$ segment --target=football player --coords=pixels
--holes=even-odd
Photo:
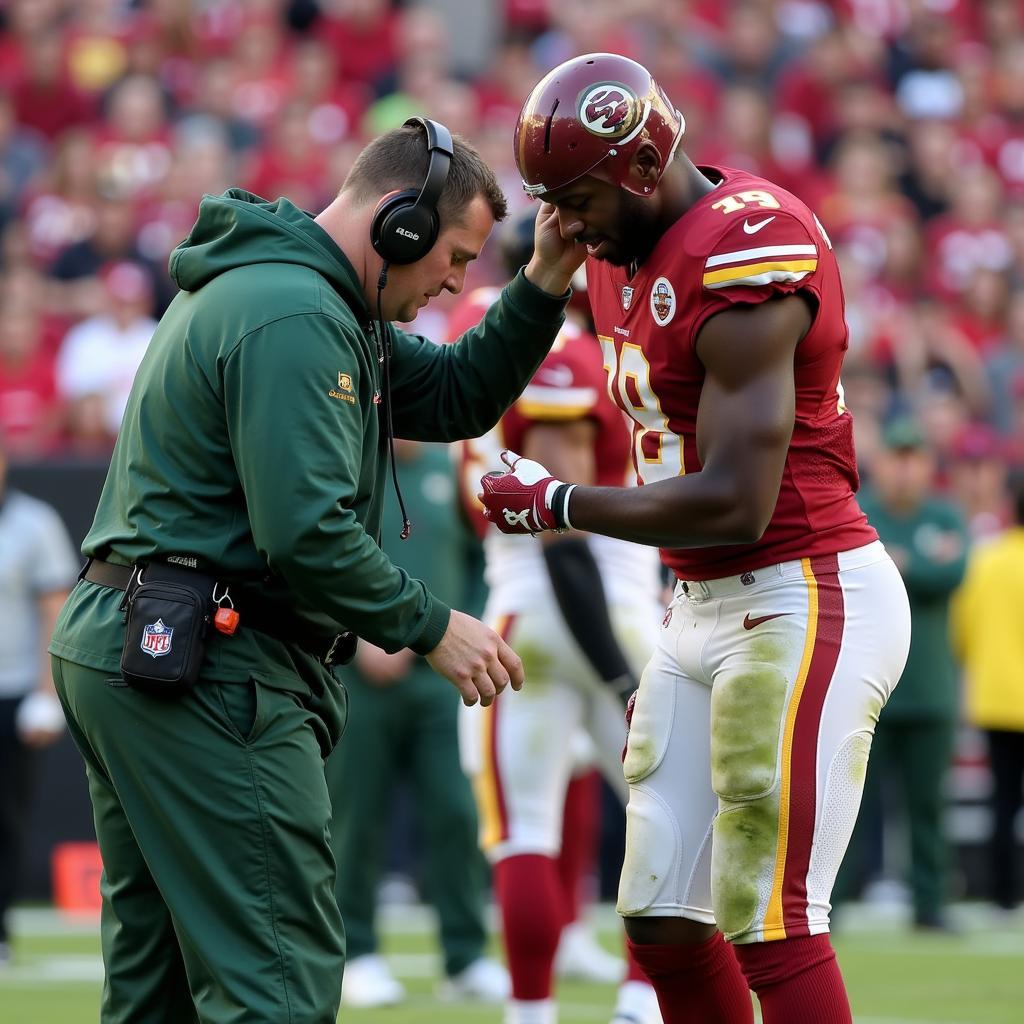
[[[855,821],[874,724],[902,671],[909,644],[909,608],[899,573],[858,506],[852,426],[839,377],[847,336],[838,266],[825,230],[802,201],[769,181],[730,167],[696,167],[679,148],[685,121],[643,66],[615,54],[589,54],[557,66],[532,90],[516,126],[515,153],[527,193],[556,206],[563,236],[586,245],[589,293],[613,399],[633,420],[632,452],[639,489],[584,485],[532,458],[505,452],[506,473],[484,476],[482,500],[493,523],[506,533],[582,530],[658,547],[678,580],[655,655],[645,668],[633,709],[624,769],[630,787],[625,855],[618,900],[633,953],[655,985],[666,1024],[752,1021],[748,987],[758,995],[765,1024],[849,1024],[852,1014],[828,935],[831,888]]]
[[[530,686],[494,714],[462,713],[460,741],[466,771],[473,780],[481,819],[481,843],[492,864],[512,987],[505,1024],[555,1024],[552,978],[563,927],[571,918],[571,896],[561,876],[559,860],[566,796],[583,733],[600,769],[625,803],[628,792],[620,767],[626,732],[622,708],[637,684],[640,669],[657,643],[660,587],[656,551],[609,538],[548,534],[539,545],[529,538],[509,537],[488,526],[475,496],[481,471],[498,463],[499,451],[507,445],[546,461],[567,476],[617,488],[628,483],[630,434],[624,415],[607,394],[600,344],[569,318],[523,394],[488,435],[462,444],[462,471],[470,511],[484,527],[485,575],[490,594],[483,618],[523,655]],[[614,1009],[613,1024],[662,1024],[655,993],[635,962],[631,961]],[[499,237],[511,277],[533,252],[533,211],[506,226]],[[478,321],[494,298],[482,290],[471,294],[454,313],[450,329],[455,334]],[[608,956],[597,948],[594,958]]]

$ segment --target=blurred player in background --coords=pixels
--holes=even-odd
[[[655,655],[645,670],[635,702],[623,770],[630,785],[625,856],[618,901],[634,956],[655,985],[666,1024],[748,1024],[753,1018],[748,986],[758,994],[765,1024],[850,1024],[852,1014],[828,934],[831,888],[856,818],[874,725],[906,662],[910,629],[907,596],[898,572],[856,502],[857,477],[852,429],[839,378],[847,337],[839,270],[827,235],[804,203],[767,180],[731,168],[697,168],[680,150],[684,119],[642,65],[613,54],[590,54],[563,63],[542,79],[526,101],[516,130],[515,153],[527,192],[557,207],[563,236],[588,245],[588,289],[615,402],[632,417],[637,489],[566,484],[537,460],[505,452],[506,473],[484,476],[482,497],[489,517],[503,532],[528,533],[574,528],[656,546],[679,580]]]
[[[512,986],[505,1024],[553,1024],[557,1016],[551,985],[556,954],[572,897],[560,880],[559,864],[565,796],[573,770],[577,731],[586,732],[601,771],[624,800],[627,795],[620,764],[625,732],[622,707],[636,687],[639,669],[657,643],[659,581],[656,552],[607,538],[548,534],[540,545],[490,529],[485,535],[485,572],[490,594],[483,618],[520,651],[531,687],[521,700],[507,702],[498,714],[464,714],[461,736],[466,770],[473,777],[481,819],[481,842],[492,863]],[[502,447],[511,446],[543,459],[571,478],[619,488],[628,482],[629,434],[621,412],[607,397],[599,342],[569,319],[520,399],[487,436],[463,443],[463,477],[477,518],[481,507],[472,499],[481,471],[494,464]],[[655,993],[634,962],[619,990],[613,1021],[617,1024],[659,1024]],[[503,254],[510,277],[529,260],[533,249],[532,215],[528,214],[501,232]],[[453,335],[478,320],[494,296],[476,291],[452,316]]]
[[[914,927],[940,930],[952,927],[947,915],[951,861],[945,829],[949,772],[952,764],[959,699],[958,679],[949,639],[949,608],[951,596],[963,577],[968,544],[965,523],[957,507],[937,493],[934,484],[936,465],[919,423],[904,416],[887,425],[881,448],[872,459],[870,484],[860,496],[860,502],[901,573],[908,592],[912,618],[912,640],[905,671],[876,729],[865,788],[864,807],[836,885],[836,904],[865,879],[871,829],[883,825],[885,795],[896,789],[905,812],[909,851],[907,880],[912,900]]]
[[[951,638],[954,651],[964,668],[966,717],[969,723],[985,733],[993,785],[988,800],[992,818],[992,832],[988,847],[990,897],[999,910],[1008,914],[1017,908],[1021,897],[1017,854],[1016,825],[1021,807],[1024,778],[1024,632],[1021,628],[1021,609],[1024,605],[1024,477],[1016,477],[1012,483],[1013,523],[1000,537],[975,547],[968,560],[966,575],[951,604]]]
[[[53,688],[45,647],[76,572],[77,561],[70,538],[55,508],[6,486],[7,462],[3,436],[0,432],[0,969],[11,959],[7,918],[16,890],[29,817],[28,812],[38,768],[37,752],[59,739],[65,727],[64,716]]]

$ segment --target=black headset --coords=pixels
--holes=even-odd
[[[439,234],[440,222],[437,206],[443,191],[453,153],[452,136],[448,129],[440,123],[421,117],[413,117],[404,122],[406,126],[420,125],[426,133],[429,163],[425,179],[420,189],[406,189],[384,199],[374,213],[371,228],[371,243],[375,251],[389,264],[402,265],[413,263],[426,256],[435,243]]]

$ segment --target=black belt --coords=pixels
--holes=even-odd
[[[163,578],[193,579],[201,575],[212,581],[210,600],[212,606],[228,595],[239,616],[239,625],[265,634],[285,643],[297,645],[327,666],[347,663],[353,657],[357,638],[351,630],[334,635],[315,633],[297,619],[261,601],[250,591],[238,596],[231,592],[231,587],[241,588],[240,584],[219,581],[208,574],[167,563],[144,563],[128,566],[90,558],[78,578],[123,592],[129,596],[142,581],[156,574]]]

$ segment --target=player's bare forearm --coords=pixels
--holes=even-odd
[[[698,337],[698,352],[706,369],[697,416],[697,444],[702,470],[632,489],[576,487],[570,496],[569,517],[573,527],[644,544],[668,548],[691,548],[757,542],[767,527],[775,510],[796,414],[793,351],[811,323],[810,310],[799,297],[789,297],[749,310],[729,311],[709,319]]]
[[[735,481],[714,479],[704,472],[634,488],[578,487],[572,493],[570,512],[573,528],[652,546],[667,548],[692,548],[726,544],[752,543],[759,538],[764,528],[752,524]]]

